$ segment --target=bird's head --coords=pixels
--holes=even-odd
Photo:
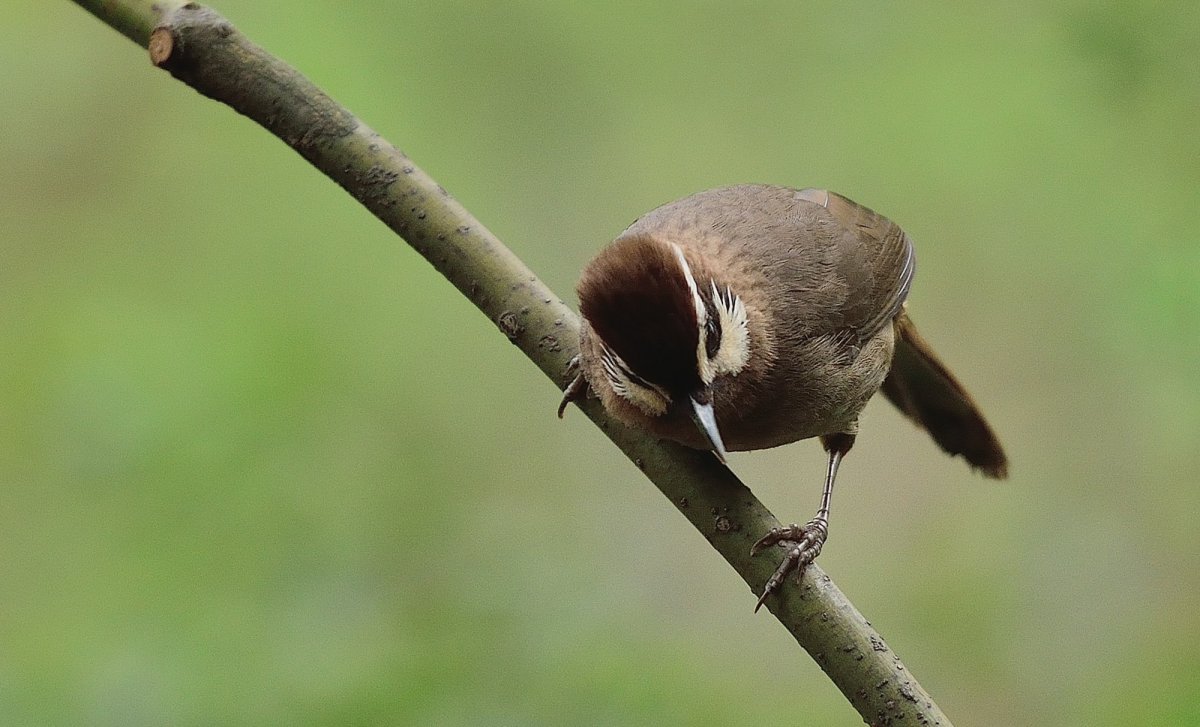
[[[607,246],[585,268],[577,288],[581,312],[597,341],[584,355],[598,358],[589,369],[602,372],[602,376],[592,376],[593,387],[604,387],[648,417],[654,418],[685,411],[720,458],[726,453],[713,409],[713,388],[742,371],[751,355],[746,308],[734,290],[714,278],[698,254],[672,242],[644,235],[628,235]]]

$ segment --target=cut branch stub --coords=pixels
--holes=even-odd
[[[153,30],[149,39],[148,48],[152,63],[158,67],[162,67],[168,63],[175,46],[175,37],[169,28],[160,26]]]

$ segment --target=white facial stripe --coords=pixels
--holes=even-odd
[[[719,290],[714,280],[711,284],[712,297],[721,327],[721,341],[711,363],[714,375],[719,374],[737,375],[747,363],[749,356],[749,347],[748,324],[746,309],[740,297],[736,296],[728,286],[723,291]]]
[[[910,243],[907,247],[905,261],[903,265],[900,277],[903,279],[911,276],[911,270],[915,262],[915,257],[913,247]]]
[[[615,393],[636,406],[649,416],[659,416],[665,413],[671,398],[660,388],[636,378],[627,364],[614,352],[601,342],[601,364],[610,385]]]

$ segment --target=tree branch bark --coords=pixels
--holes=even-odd
[[[566,365],[577,349],[577,316],[486,228],[403,153],[330,98],[297,71],[249,41],[218,13],[193,3],[134,0],[74,0],[136,43],[148,47],[152,62],[202,94],[227,105],[263,126],[338,184],[411,245],[470,300],[561,389],[567,384]],[[946,717],[873,628],[817,565],[809,565],[799,585],[792,582],[765,604],[839,688],[868,724],[950,725]],[[654,440],[610,419],[596,400],[588,400],[579,407],[638,466],[758,594],[780,560],[781,550],[750,558],[751,543],[779,522],[729,470],[705,453]],[[554,403],[547,401],[548,419]]]

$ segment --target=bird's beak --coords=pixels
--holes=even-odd
[[[718,429],[712,405],[711,399],[707,391],[702,394],[698,394],[691,397],[691,417],[707,440],[717,458],[723,465],[726,461],[726,451]]]

